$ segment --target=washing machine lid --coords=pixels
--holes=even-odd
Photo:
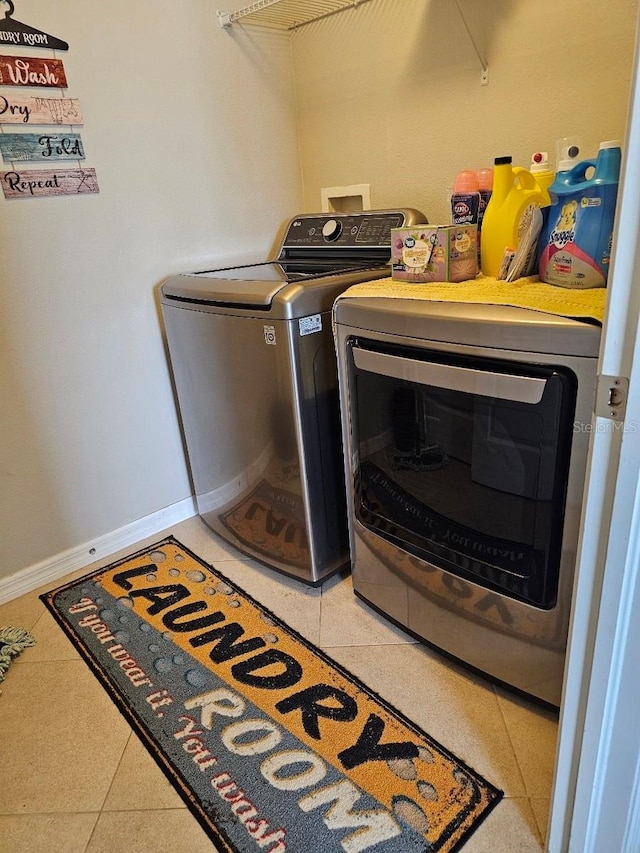
[[[352,272],[371,268],[371,261],[342,261],[317,259],[312,261],[295,261],[267,262],[173,276],[162,287],[163,296],[175,300],[241,307],[245,306],[268,308],[281,290],[291,284],[310,282],[330,276],[347,275]]]

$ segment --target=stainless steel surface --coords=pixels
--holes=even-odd
[[[268,307],[287,281],[279,264],[263,263],[211,272],[207,272],[177,276],[164,286],[163,293],[168,297],[221,304],[231,304],[245,306]]]
[[[400,222],[424,221],[424,216],[414,211],[398,210],[339,215],[303,215],[290,220],[276,258],[260,264],[174,276],[164,281],[159,294],[199,515],[213,529],[245,553],[278,570],[313,585],[349,564],[349,555],[337,385],[337,371],[331,327],[331,308],[336,297],[353,283],[387,275],[390,250],[388,229]],[[322,233],[323,221],[341,218],[341,235],[328,241]]]
[[[436,302],[390,298],[359,297],[341,300],[338,307],[340,322],[364,330],[393,330],[393,334],[422,342],[427,336],[433,343],[464,342],[471,346],[530,352],[593,357],[597,356],[600,338],[600,327],[557,316],[521,308],[468,303]]]
[[[209,526],[241,549],[280,570],[304,580],[317,581],[322,573],[336,571],[346,563],[346,520],[342,474],[339,464],[340,442],[334,360],[331,356],[330,316],[322,313],[322,332],[300,337],[293,323],[277,319],[269,324],[273,344],[266,344],[264,320],[174,308],[164,313],[172,361],[199,513]]]
[[[377,262],[345,272],[334,272],[329,265],[324,275],[312,278],[274,281],[234,279],[235,269],[230,270],[224,279],[205,278],[203,273],[185,274],[171,277],[162,286],[163,305],[172,305],[206,312],[268,320],[284,319],[291,320],[324,311],[330,311],[336,297],[352,284],[386,276],[389,271],[388,265],[381,265]]]
[[[600,330],[595,327],[522,309],[455,304],[419,303],[415,301],[348,298],[337,302],[334,312],[335,336],[338,359],[353,580],[355,593],[421,639],[494,678],[556,706],[560,700],[589,437],[587,426],[592,421]],[[354,341],[362,338],[383,344],[404,345],[438,353],[492,358],[526,364],[567,366],[578,378],[578,388],[567,490],[557,604],[547,611],[488,589],[481,584],[464,580],[414,555],[365,527],[356,517],[354,487],[358,473],[358,450],[353,440],[352,395],[347,359]],[[513,345],[515,341],[527,343],[527,349]],[[563,354],[563,340],[571,352]]]
[[[354,349],[353,356],[356,365],[372,372],[442,388],[450,389],[490,397],[496,397],[530,403],[540,402],[547,380],[534,377],[516,376],[443,364],[436,364],[365,350]]]

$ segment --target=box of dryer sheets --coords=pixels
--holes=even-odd
[[[477,225],[444,225],[440,226],[420,225],[409,228],[395,228],[391,230],[391,247],[392,279],[417,283],[443,281],[458,282],[475,278],[478,272],[477,247]]]

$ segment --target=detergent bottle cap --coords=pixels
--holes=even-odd
[[[579,162],[578,158],[580,154],[580,143],[577,137],[567,137],[560,139],[557,143],[557,172],[563,172],[568,171]]]
[[[620,140],[607,140],[609,141],[604,141],[599,144],[599,150],[602,150],[614,148],[620,148],[621,146]]]
[[[543,152],[536,152],[532,155],[531,159],[530,172],[533,174],[550,171],[548,156],[547,152],[541,151]]]
[[[496,157],[494,161],[495,166],[506,165],[512,165],[512,156],[503,156],[501,157]]]
[[[463,170],[457,174],[454,182],[453,193],[473,193],[479,191],[478,178],[476,172],[469,170]]]
[[[479,191],[491,191],[493,184],[493,168],[484,168],[477,171]]]

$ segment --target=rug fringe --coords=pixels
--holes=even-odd
[[[27,647],[34,646],[36,642],[33,636],[25,629],[9,626],[4,628],[0,628],[0,682],[2,682],[12,660],[15,657]]]

